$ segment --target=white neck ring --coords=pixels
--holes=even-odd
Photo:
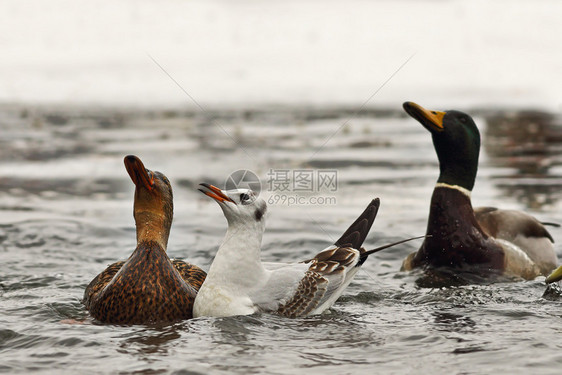
[[[441,188],[445,188],[454,189],[459,191],[470,199],[471,197],[471,191],[461,186],[457,185],[451,185],[446,183],[438,182],[435,186],[436,188],[440,187]]]

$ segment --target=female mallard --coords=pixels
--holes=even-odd
[[[127,260],[114,263],[93,279],[86,289],[83,302],[93,317],[102,322],[122,324],[137,324],[160,321],[169,321],[192,318],[193,301],[207,274],[196,266],[177,260],[170,260],[166,253],[167,244],[173,215],[173,197],[170,182],[163,174],[145,169],[144,165],[138,157],[130,155],[125,157],[124,161],[127,172],[135,185],[134,212],[137,236],[137,248]]]
[[[504,210],[488,207],[473,209],[471,202],[471,194],[477,171],[480,146],[480,134],[472,118],[464,113],[454,110],[445,112],[431,111],[411,102],[406,102],[403,106],[406,112],[431,132],[434,146],[439,160],[440,174],[431,201],[426,238],[418,251],[409,255],[403,262],[402,269],[409,270],[420,267],[428,269],[446,270],[486,277],[496,275],[518,276],[527,279],[532,279],[539,275],[546,275],[555,267],[557,261],[551,236],[542,224],[533,217],[520,211]]]

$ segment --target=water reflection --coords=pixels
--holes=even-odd
[[[496,186],[505,192],[506,196],[514,197],[519,201],[523,202],[529,207],[535,209],[554,204],[561,198],[560,193],[562,189],[562,176],[552,172],[553,167],[562,165],[562,126],[561,119],[551,114],[537,111],[515,111],[511,112],[497,112],[486,116],[487,125],[484,130],[483,139],[483,145],[490,159],[490,165],[498,167],[505,167],[515,170],[512,175],[492,176]]]
[[[125,352],[131,352],[143,355],[148,355],[156,353],[167,355],[172,342],[177,340],[181,337],[180,328],[176,325],[163,325],[161,326],[152,326],[123,335],[123,336],[128,337],[120,343],[119,347]]]
[[[228,344],[234,342],[245,343],[252,342],[249,338],[253,333],[251,328],[254,326],[260,326],[264,324],[261,321],[252,316],[241,316],[239,317],[234,317],[220,318],[215,320],[211,325],[221,334],[213,338],[213,341],[217,344]]]
[[[449,312],[434,311],[432,314],[434,318],[434,324],[436,325],[436,329],[440,331],[458,333],[465,333],[474,332],[476,329],[476,322],[471,318],[467,316],[462,315]]]

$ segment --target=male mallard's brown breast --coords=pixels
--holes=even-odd
[[[475,218],[469,197],[457,190],[448,188],[439,187],[434,190],[431,204],[427,230],[426,234],[432,236],[425,239],[421,247],[413,257],[409,257],[403,265],[404,269],[420,267],[473,269],[474,272],[486,274],[490,273],[495,274],[503,272],[504,264],[504,251],[493,239],[483,232]]]

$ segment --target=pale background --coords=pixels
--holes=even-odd
[[[184,1],[175,0],[75,1],[50,0],[14,1],[0,2],[0,102],[42,103],[46,104],[163,107],[195,106],[192,102],[151,59],[150,55],[202,106],[333,105],[360,106],[411,57],[410,61],[368,102],[369,106],[398,107],[403,100],[414,100],[433,107],[530,107],[560,112],[562,96],[562,2],[554,0],[528,1],[369,1],[365,0],[231,1],[224,0]]]

